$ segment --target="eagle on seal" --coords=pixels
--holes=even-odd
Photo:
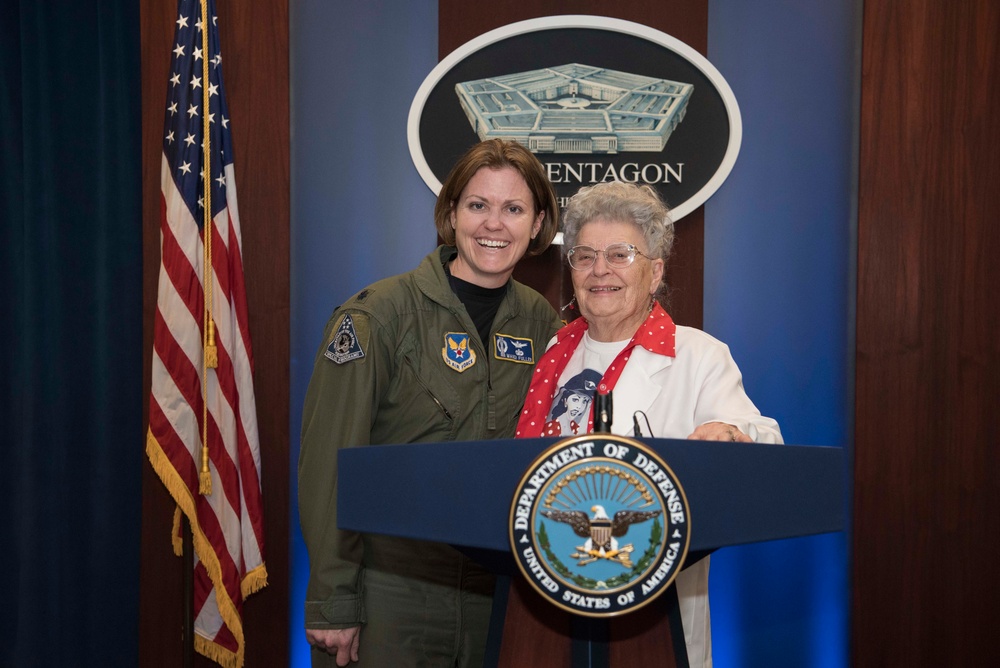
[[[625,536],[631,525],[649,520],[661,514],[661,510],[643,511],[621,510],[615,513],[614,519],[609,518],[604,507],[600,505],[593,505],[590,510],[595,514],[592,518],[582,511],[540,510],[542,515],[554,521],[569,524],[577,536],[588,538],[582,549],[593,557],[612,558],[618,553],[618,542],[616,538]]]

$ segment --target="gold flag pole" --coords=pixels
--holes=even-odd
[[[214,321],[212,317],[213,293],[212,248],[213,226],[211,196],[210,114],[209,59],[208,19],[207,0],[201,0],[202,63],[203,117],[203,246],[204,250],[203,273],[204,303],[203,352],[202,378],[203,406],[201,464],[199,479],[199,494],[209,495],[213,492],[209,462],[208,437],[207,380],[208,369],[217,368],[218,362]]]

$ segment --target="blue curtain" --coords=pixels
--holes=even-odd
[[[0,533],[4,601],[0,615],[0,666],[135,665],[138,654],[138,594],[143,436],[141,279],[142,259],[139,63],[139,4],[131,0],[13,1],[0,13],[0,197],[3,345],[0,354],[0,373],[3,377],[3,445],[0,484],[5,516]]]

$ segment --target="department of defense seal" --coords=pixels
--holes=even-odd
[[[653,450],[634,439],[607,434],[588,434],[559,441],[536,458],[523,477],[515,493],[510,512],[510,537],[512,552],[521,571],[537,591],[560,608],[583,616],[606,617],[621,615],[644,606],[665,591],[682,568],[690,542],[690,518],[686,497],[675,475]]]

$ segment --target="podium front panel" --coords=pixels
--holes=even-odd
[[[513,494],[531,462],[558,438],[368,446],[346,449],[339,452],[338,523],[341,528],[446,543],[462,547],[509,552],[508,523]],[[726,546],[843,530],[846,503],[844,454],[841,448],[655,439],[641,439],[663,458],[679,479],[691,510],[691,552],[709,551]]]

